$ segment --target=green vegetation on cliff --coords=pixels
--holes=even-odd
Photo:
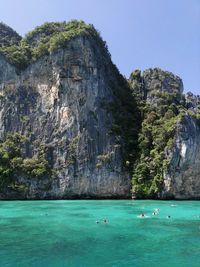
[[[0,47],[4,47],[14,45],[18,45],[21,39],[21,38],[16,31],[15,31],[11,28],[5,24],[1,22],[0,23]]]
[[[150,78],[146,76],[146,82],[150,80],[150,87],[151,91],[145,92],[144,81],[140,71],[136,70],[131,76],[129,81],[142,116],[142,122],[138,140],[138,153],[136,161],[133,168],[132,185],[132,192],[138,197],[145,198],[158,197],[163,187],[163,173],[169,163],[167,155],[169,149],[173,147],[177,124],[185,113],[185,108],[183,99],[180,96],[180,92],[177,87],[178,82],[173,84],[174,88],[170,85],[169,91],[166,86],[164,91],[161,89],[166,77],[162,73],[160,70],[155,69],[153,73],[151,73]],[[147,101],[146,97],[150,99]]]
[[[73,20],[67,23],[65,22],[58,23],[60,22],[44,23],[42,26],[36,27],[36,29],[28,33],[25,37],[20,40],[20,38],[14,38],[17,33],[13,32],[13,38],[9,38],[10,35],[5,33],[1,39],[1,26],[0,29],[0,51],[8,60],[8,61],[19,69],[24,69],[31,63],[43,56],[48,55],[56,50],[56,49],[63,48],[67,45],[69,41],[77,36],[83,36],[91,38],[97,42],[102,49],[108,53],[106,43],[102,39],[99,34],[96,30],[93,25],[90,24],[88,25],[82,21]],[[6,27],[11,30],[7,25]]]
[[[46,160],[43,154],[35,156],[31,158],[26,158],[24,153],[25,145],[27,138],[23,136],[18,133],[14,133],[12,134],[8,134],[6,140],[0,144],[0,189],[3,189],[6,185],[15,185],[15,179],[19,173],[33,178],[39,178],[51,173],[50,172],[50,169]]]

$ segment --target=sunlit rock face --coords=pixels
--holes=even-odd
[[[169,72],[163,71],[159,69],[151,69],[144,71],[143,76],[144,95],[145,95],[147,103],[157,106],[161,104],[160,99],[160,95],[163,93],[167,93],[172,95],[176,95],[175,102],[177,106],[185,97],[185,103],[184,105],[187,111],[185,111],[185,115],[182,119],[178,120],[177,119],[176,132],[174,139],[174,144],[172,148],[165,151],[167,159],[169,160],[169,167],[164,172],[164,187],[160,197],[163,198],[188,199],[200,199],[200,122],[191,116],[188,112],[191,111],[195,113],[198,112],[199,102],[200,104],[199,96],[196,96],[191,93],[187,93],[184,97],[183,92],[183,84],[181,79],[177,76]]]
[[[131,74],[129,81],[134,93],[139,101],[137,102],[142,102],[147,108],[152,107],[155,112],[162,113],[161,107],[164,109],[172,104],[175,109],[177,117],[174,125],[175,133],[172,140],[173,145],[169,147],[166,146],[163,152],[165,154],[165,158],[169,163],[168,167],[162,170],[164,180],[162,191],[157,193],[156,198],[169,199],[173,198],[178,199],[200,199],[200,121],[199,117],[200,103],[200,97],[195,95],[190,92],[183,94],[183,84],[181,79],[177,76],[170,72],[162,70],[158,68],[153,69],[148,69],[143,72],[136,70]],[[152,140],[151,149],[155,149],[154,139]],[[168,102],[164,101],[166,96],[168,98]],[[165,112],[160,117],[164,116]],[[148,127],[151,127],[150,122]]]
[[[170,159],[170,163],[169,168],[165,171],[164,176],[164,185],[163,198],[189,199],[200,199],[200,124],[197,120],[192,118],[189,116],[185,116],[185,118],[177,125],[175,145],[171,151],[168,151],[168,158]]]
[[[43,150],[53,171],[52,178],[35,179],[19,175],[17,182],[25,184],[28,189],[25,194],[8,188],[0,194],[1,198],[95,198],[126,198],[130,196],[130,175],[124,168],[122,163],[121,140],[120,135],[115,136],[111,130],[114,120],[110,107],[116,100],[116,93],[112,89],[121,87],[116,76],[120,74],[112,64],[108,55],[102,55],[102,51],[95,42],[84,37],[77,37],[70,41],[65,49],[61,49],[48,56],[44,56],[31,65],[24,71],[19,72],[7,62],[3,56],[0,57],[0,137],[3,141],[8,132],[18,132],[29,137],[30,141],[26,148],[27,158],[37,154],[39,150]],[[123,94],[129,94],[126,90]]]

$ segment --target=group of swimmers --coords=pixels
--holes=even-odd
[[[161,209],[158,208],[154,209],[154,210],[152,214],[154,216],[159,215],[160,210]],[[139,217],[144,218],[149,216],[146,216],[146,214],[142,212],[139,216]],[[172,217],[169,215],[166,217],[169,219]]]
[[[105,218],[103,218],[102,221],[103,224],[106,224],[107,223],[107,219]],[[100,222],[97,218],[96,223],[97,224],[101,223]]]

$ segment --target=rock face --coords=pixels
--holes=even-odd
[[[21,39],[21,37],[11,28],[5,24],[1,22],[0,23],[0,47],[3,46],[5,46],[9,44],[15,45],[19,43]]]
[[[102,55],[102,51],[94,41],[82,36],[78,36],[70,41],[65,49],[59,49],[50,55],[43,57],[18,74],[13,66],[8,63],[2,55],[0,57],[0,137],[3,141],[8,133],[17,132],[30,138],[25,151],[27,157],[31,157],[39,151],[44,149],[48,161],[54,173],[51,178],[47,177],[40,179],[27,177],[22,174],[17,177],[15,183],[22,184],[26,187],[25,193],[15,189],[8,187],[0,193],[0,198],[6,199],[15,198],[41,199],[48,198],[126,198],[130,196],[130,175],[123,166],[122,153],[123,141],[120,135],[114,135],[111,130],[114,120],[113,114],[111,110],[113,103],[121,101],[118,96],[120,86],[120,79],[124,80],[112,64],[108,55]],[[131,97],[130,92],[126,91],[123,94]]]
[[[7,26],[0,22],[0,199],[107,198],[130,198],[132,178],[132,192],[138,197],[155,198],[200,199],[200,98],[190,93],[183,95],[183,83],[179,77],[169,72],[156,68],[147,70],[142,73],[138,70],[133,72],[128,82],[120,75],[117,69],[112,63],[104,43],[100,38],[94,28],[82,22],[73,21],[69,23],[47,23],[28,34],[26,38],[21,38],[17,33]],[[27,138],[19,152],[15,142],[7,137],[17,132],[16,139],[20,143],[18,134]]]
[[[145,70],[141,75],[141,71],[137,70],[136,70],[131,74],[130,81],[131,86],[138,96],[140,96],[140,99],[145,100],[145,102],[151,104],[155,106],[159,105],[160,99],[161,101],[162,94],[165,94],[176,95],[176,98],[179,102],[183,95],[183,84],[181,79],[177,76],[170,72],[166,71],[164,71],[158,68],[153,68],[155,69],[149,69]]]
[[[196,113],[198,113],[200,110],[200,97],[198,94],[197,96],[190,92],[186,93],[185,97],[186,101],[186,105],[187,109],[192,111]]]
[[[200,199],[200,122],[190,116],[185,116],[177,125],[176,133],[175,138],[175,144],[172,149],[168,153],[168,158],[170,159],[170,163],[168,169],[164,173],[164,188],[162,197],[165,198],[188,199]]]
[[[169,72],[157,68],[147,70],[142,73],[138,70],[134,71],[130,78],[130,83],[134,93],[138,99],[138,103],[142,103],[142,109],[144,113],[140,140],[145,140],[145,143],[140,141],[143,148],[140,160],[140,164],[146,160],[145,171],[149,175],[145,176],[140,166],[136,165],[136,178],[133,182],[133,188],[140,189],[138,191],[142,197],[168,198],[183,199],[200,199],[200,126],[199,113],[200,101],[199,96],[196,96],[189,92],[184,97],[183,92],[183,84],[180,78]],[[164,181],[161,184],[159,179],[154,180],[157,175]],[[159,160],[166,164],[157,164],[157,159],[161,159]],[[163,136],[159,136],[159,132],[163,132]],[[142,189],[146,184],[146,190]],[[162,131],[163,126],[165,130]]]

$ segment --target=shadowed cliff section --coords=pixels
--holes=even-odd
[[[47,23],[30,33],[17,44],[9,44],[1,48],[0,65],[0,137],[1,141],[0,166],[0,177],[1,181],[0,198],[4,199],[85,198],[125,198],[130,197],[130,172],[137,154],[137,138],[140,115],[128,84],[111,61],[106,45],[92,25],[88,25],[83,22],[73,21],[69,23]],[[14,141],[16,132],[21,143]],[[13,150],[13,154],[8,152]]]

